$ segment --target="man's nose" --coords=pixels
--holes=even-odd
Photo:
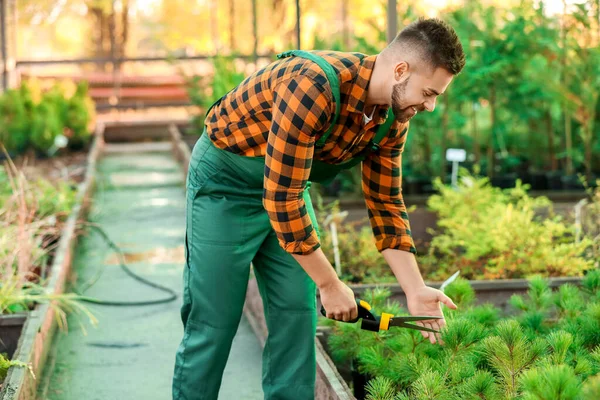
[[[424,102],[423,105],[426,111],[433,112],[435,108],[436,103],[436,99],[434,97],[433,99],[429,99]]]

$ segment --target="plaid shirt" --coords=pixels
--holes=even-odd
[[[217,147],[244,156],[265,156],[265,169],[263,203],[283,250],[295,254],[309,254],[321,246],[306,209],[302,194],[308,180],[313,158],[331,164],[339,164],[361,153],[375,135],[379,125],[386,120],[388,106],[377,106],[372,120],[363,126],[363,115],[369,82],[377,56],[365,56],[362,60],[357,53],[316,52],[331,64],[338,75],[340,83],[341,107],[340,117],[322,149],[315,150],[315,142],[328,130],[335,111],[335,102],[325,74],[316,63],[300,57],[292,57],[279,60],[254,73],[224,97],[222,101],[209,112],[205,121],[208,134]],[[410,232],[408,217],[401,192],[401,155],[406,139],[407,124],[393,123],[389,134],[382,140],[380,151],[370,154],[362,164],[362,187],[378,251],[390,248],[416,252]]]

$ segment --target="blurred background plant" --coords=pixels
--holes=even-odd
[[[56,82],[46,89],[42,88],[39,82],[34,79],[22,82],[19,88],[11,89],[0,95],[0,141],[11,156],[15,156],[31,149],[40,157],[46,157],[55,153],[58,149],[56,145],[58,137],[63,136],[69,149],[78,150],[89,144],[92,133],[91,128],[96,112],[93,103],[87,93],[87,83],[83,82],[76,85],[72,82],[66,81]]]

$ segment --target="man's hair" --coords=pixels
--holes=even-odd
[[[386,50],[395,53],[408,51],[419,57],[434,69],[441,67],[445,69],[455,76],[461,71],[465,64],[465,57],[462,45],[454,29],[447,23],[437,18],[428,19],[422,18],[410,24],[403,29],[390,44]]]

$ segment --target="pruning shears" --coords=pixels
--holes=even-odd
[[[343,321],[335,320],[339,322],[355,323],[362,318],[361,329],[375,332],[379,332],[381,330],[388,330],[392,326],[430,332],[439,333],[439,331],[429,328],[409,323],[409,322],[418,321],[439,319],[443,319],[443,317],[437,316],[394,316],[393,314],[383,313],[379,316],[375,315],[371,312],[371,305],[364,300],[356,299],[358,314],[357,318],[349,321]],[[326,312],[323,306],[321,308],[321,314],[326,317]]]

